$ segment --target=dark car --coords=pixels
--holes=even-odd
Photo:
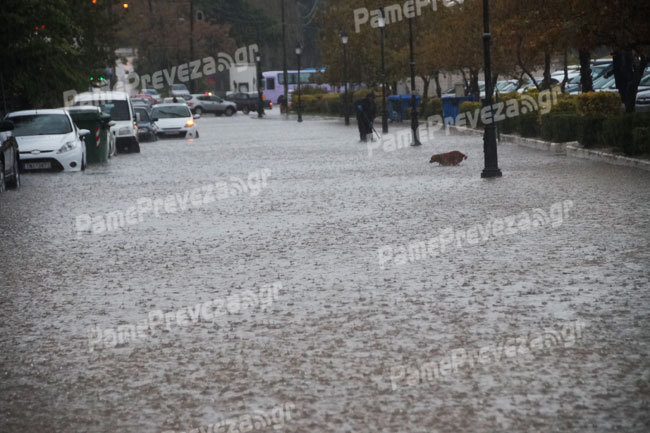
[[[257,92],[253,93],[236,93],[226,96],[226,100],[234,102],[237,106],[238,111],[242,111],[245,115],[252,111],[257,111],[259,97]],[[263,100],[264,106],[265,109],[269,109],[272,107],[270,101]]]
[[[147,106],[141,105],[134,105],[133,109],[136,117],[138,140],[141,141],[157,141],[158,139],[157,135],[158,129],[154,119],[153,119]]]
[[[0,193],[4,192],[6,187],[16,189],[20,187],[19,155],[18,144],[12,132],[14,128],[13,122],[9,120],[0,121]]]

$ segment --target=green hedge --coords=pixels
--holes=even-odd
[[[645,128],[650,127],[650,113],[631,113],[625,115],[608,118],[603,122],[602,129],[602,133],[600,137],[600,144],[604,147],[614,147],[619,149],[629,155],[638,155],[641,150],[635,145],[633,132],[635,128]]]
[[[423,106],[421,108],[422,117],[427,118],[433,115],[438,115],[443,116],[442,101],[440,98],[430,98],[423,102]]]
[[[632,155],[650,154],[650,127],[638,127],[633,129],[633,133],[632,148],[628,150],[630,151]]]
[[[545,140],[559,143],[563,143],[577,140],[578,136],[578,129],[581,118],[577,115],[573,113],[550,113],[542,116],[541,129],[541,137]]]

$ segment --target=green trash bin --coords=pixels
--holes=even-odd
[[[99,107],[91,106],[80,106],[78,107],[72,107],[68,108],[68,112],[79,129],[86,129],[90,131],[90,135],[85,137],[87,160],[87,164],[104,163],[108,161],[110,148],[109,141],[110,128],[109,123],[111,119],[110,115],[103,113]]]

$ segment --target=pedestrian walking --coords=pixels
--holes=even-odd
[[[360,138],[361,142],[367,142],[367,135],[371,134],[371,140],[374,141],[373,132],[374,120],[376,116],[377,108],[375,100],[375,95],[373,91],[370,91],[364,98],[355,102],[356,112]]]

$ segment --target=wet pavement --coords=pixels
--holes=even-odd
[[[84,173],[24,174],[22,190],[0,195],[0,432],[119,432],[212,431],[306,432],[611,431],[642,432],[650,430],[650,173],[508,146],[499,147],[504,178],[490,182],[479,178],[483,162],[481,138],[439,135],[426,146],[372,153],[338,120],[308,118],[303,124],[281,120],[276,112],[262,121],[239,114],[233,118],[205,116],[197,122],[201,137],[195,141],[172,139],[142,144],[142,154],[120,155],[105,166],[92,166]],[[467,229],[512,215],[538,215],[545,209],[547,221],[474,244],[456,237],[435,256],[396,258],[401,246],[434,238],[449,228],[470,238]],[[458,149],[470,156],[460,167],[444,168],[427,164],[431,154]],[[570,204],[559,223],[549,218],[558,203]],[[459,362],[459,348],[486,356]],[[520,337],[528,342],[514,352],[502,349]],[[456,353],[451,370],[442,363]],[[382,261],[389,249],[392,255],[389,265]]]

